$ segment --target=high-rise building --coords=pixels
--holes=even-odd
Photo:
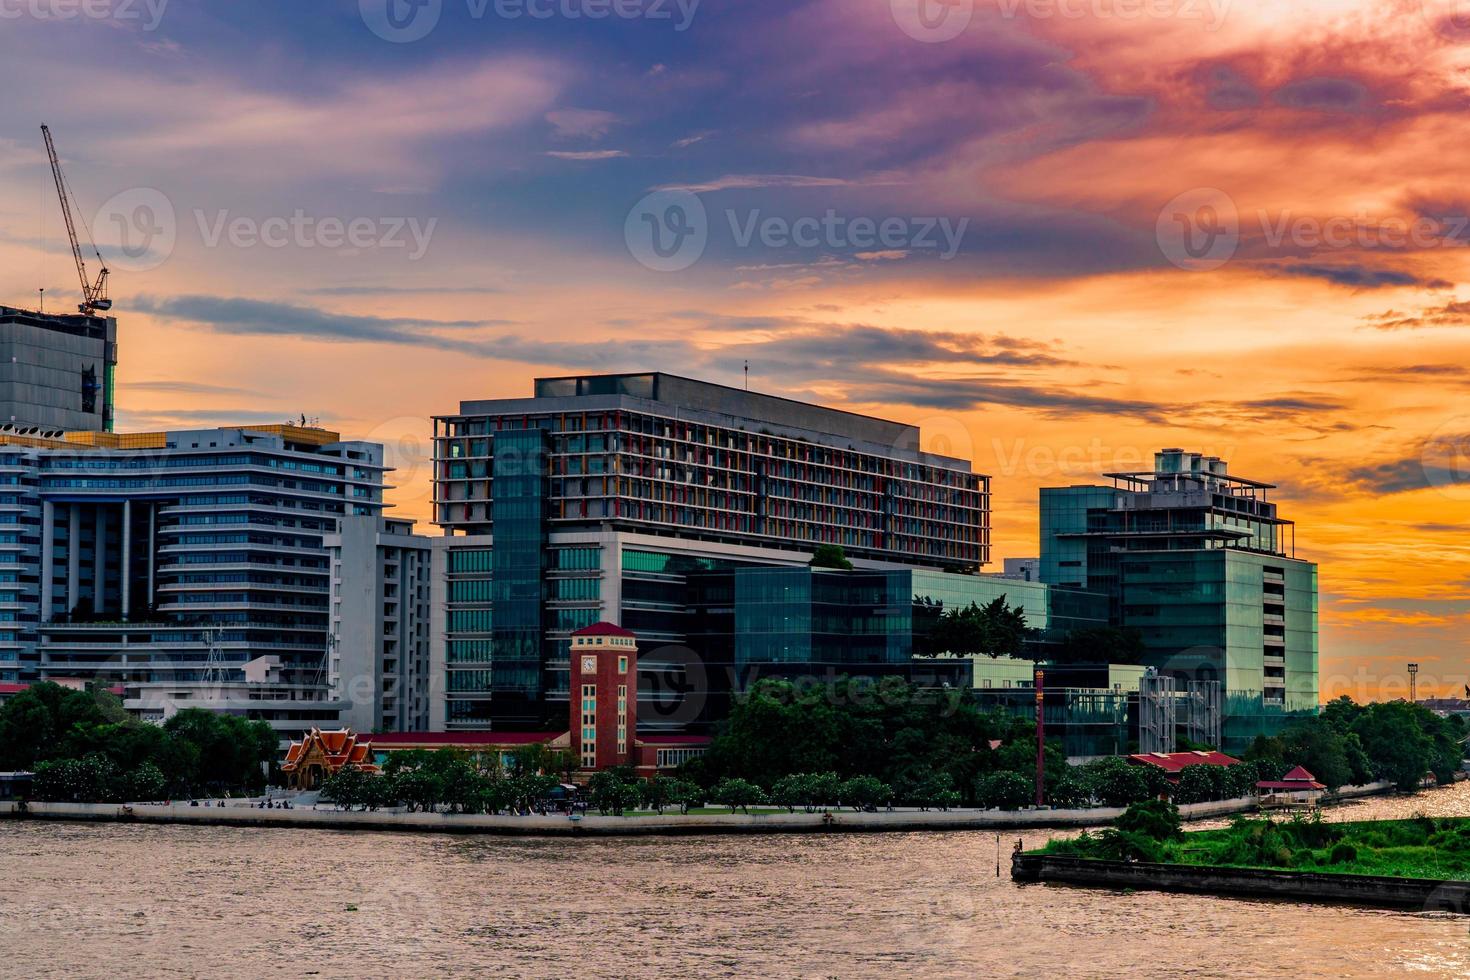
[[[839,545],[858,568],[977,572],[989,558],[989,482],[965,461],[920,451],[917,427],[786,399],[657,373],[538,379],[532,398],[462,402],[458,414],[435,418],[434,507],[447,537],[434,543],[432,656],[445,678],[445,694],[431,709],[434,728],[535,727],[564,716],[570,695],[568,638],[576,630],[604,620],[635,631],[641,640],[640,671],[677,673],[698,651],[689,651],[689,581],[692,574],[760,566],[804,569],[820,545]],[[640,718],[658,717],[652,705]]]
[[[430,678],[428,654],[431,538],[413,534],[413,521],[370,515],[350,515],[339,518],[337,532],[322,536],[331,568],[330,658],[328,676],[333,698],[347,704],[340,717],[343,724],[359,732],[421,732],[429,729]]]
[[[111,317],[45,314],[0,306],[0,427],[12,430],[38,429],[55,434],[64,431],[112,431],[114,416],[114,374],[117,362],[117,320]]]
[[[0,567],[0,681],[82,680],[122,688],[125,706],[143,717],[162,718],[183,707],[202,706],[269,720],[284,734],[336,723],[342,703],[333,699],[327,682],[331,568],[323,538],[337,532],[340,520],[356,516],[376,520],[383,507],[383,448],[315,428],[282,425],[136,434],[68,433],[58,438],[0,433],[0,558],[9,557]]]
[[[1267,494],[1274,486],[1230,474],[1225,460],[1168,448],[1157,454],[1152,472],[1108,474],[1113,485],[1051,488],[1041,490],[1041,576],[1047,584],[1082,588],[1110,596],[1111,623],[1140,632],[1147,664],[1182,682],[1216,680],[1222,684],[1225,743],[1237,750],[1257,734],[1278,731],[1291,716],[1314,713],[1318,705],[1317,565],[1295,557],[1294,523],[1281,517]]]

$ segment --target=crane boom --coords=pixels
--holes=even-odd
[[[77,232],[68,188],[49,127],[43,124],[41,128],[70,244],[80,281],[84,302],[78,307],[83,314],[90,315],[99,310],[106,311],[113,305],[107,295],[107,283],[109,272],[95,243],[88,232],[88,240],[100,266],[100,271],[94,283],[90,281]]]

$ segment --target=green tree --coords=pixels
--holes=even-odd
[[[671,802],[680,807],[681,814],[688,814],[690,810],[703,806],[707,796],[706,792],[698,783],[688,780],[675,778],[670,790]]]
[[[1438,719],[1422,707],[1402,701],[1369,704],[1353,723],[1352,733],[1357,735],[1380,776],[1391,781],[1401,790],[1410,791],[1418,788],[1424,776],[1432,770],[1436,761],[1435,741],[1430,731],[1438,728]]]
[[[1137,629],[1106,626],[1101,626],[1069,631],[1060,644],[1050,651],[1052,662],[1060,664],[1136,664],[1144,662],[1145,649],[1142,635]]]
[[[590,802],[605,816],[610,812],[621,817],[629,802],[629,795],[624,788],[631,784],[636,784],[637,778],[631,766],[621,766],[597,771],[588,782],[588,794]]]
[[[1122,807],[1151,798],[1154,794],[1151,790],[1148,776],[1144,772],[1145,767],[1133,764],[1120,757],[1110,757],[1088,764],[1087,768],[1096,798],[1106,807]]]
[[[852,571],[854,566],[846,556],[842,546],[833,544],[820,544],[814,550],[813,557],[810,563],[811,567],[816,568]]]
[[[161,800],[166,796],[167,780],[161,769],[151,761],[144,761],[124,777],[122,786],[125,800],[144,802]]]
[[[746,780],[738,778],[727,778],[720,781],[713,789],[710,797],[717,803],[729,807],[732,815],[737,808],[748,814],[750,805],[757,805],[765,801],[765,796],[760,787]]]
[[[1186,766],[1181,770],[1178,783],[1173,794],[1174,802],[1181,805],[1204,802],[1222,798],[1224,794],[1224,784],[1225,768],[1218,766],[1201,764]]]
[[[36,765],[32,790],[38,800],[57,802],[107,803],[120,802],[122,795],[122,778],[114,763],[103,754],[93,753],[81,759],[49,760]]]
[[[340,808],[348,810],[361,806],[366,807],[372,797],[372,788],[369,784],[381,778],[370,774],[356,765],[346,765],[328,777],[323,783],[319,797],[335,804]]]
[[[1017,810],[1034,801],[1034,780],[1030,780],[1017,773],[1008,771],[998,771],[981,778],[977,791],[977,800],[981,806],[988,809]]]
[[[1054,807],[1069,809],[1081,808],[1090,805],[1093,793],[1093,783],[1087,770],[1079,766],[1068,766],[1066,771],[1056,780],[1049,780],[1046,789],[1047,800]]]
[[[1007,606],[1005,594],[982,606],[973,603],[963,608],[939,609],[937,614],[927,615],[921,611],[920,620],[928,624],[927,632],[919,637],[920,648],[930,656],[972,656],[1019,657],[1023,655],[1025,642],[1030,634],[1023,608]]]
[[[793,774],[779,778],[771,787],[768,794],[770,802],[778,806],[786,807],[789,812],[794,812],[797,806],[810,806],[812,798],[812,777],[807,774]]]
[[[893,794],[891,788],[876,777],[869,775],[860,775],[843,782],[840,792],[842,802],[857,809],[876,806],[889,800]]]
[[[58,757],[57,749],[66,735],[76,726],[96,726],[107,724],[109,720],[94,695],[65,688],[48,681],[27,688],[0,705],[0,770],[34,770],[38,762]]]
[[[642,805],[653,810],[661,815],[666,807],[675,804],[676,780],[664,775],[656,775],[651,779],[642,781],[640,787]]]

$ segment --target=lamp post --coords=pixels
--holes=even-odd
[[[1409,678],[1409,699],[1410,703],[1417,703],[1417,674],[1419,670],[1419,663],[1410,663],[1406,665]]]
[[[1044,803],[1045,792],[1044,767],[1044,671],[1036,668],[1034,675],[1036,718],[1037,754],[1036,771],[1036,807],[1041,807]]]

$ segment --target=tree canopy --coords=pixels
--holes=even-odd
[[[1005,594],[982,606],[972,603],[966,607],[944,609],[942,604],[925,599],[919,601],[915,621],[916,643],[922,652],[931,656],[970,656],[974,655],[1018,658],[1023,655],[1026,641],[1032,636],[1023,608],[1008,606]]]
[[[50,682],[34,685],[0,705],[0,769],[35,771],[37,797],[96,802],[260,790],[265,786],[267,767],[277,758],[279,738],[267,723],[196,709],[183,710],[160,725],[129,717],[116,697],[105,692],[71,690]]]

